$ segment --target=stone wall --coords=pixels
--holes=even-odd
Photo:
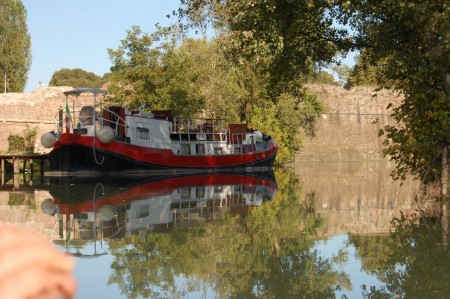
[[[382,145],[382,139],[378,137],[379,130],[388,124],[392,124],[391,110],[386,109],[389,103],[398,104],[401,98],[390,92],[384,91],[374,92],[374,88],[366,87],[358,87],[347,90],[339,86],[321,85],[309,85],[309,89],[317,93],[319,99],[325,106],[327,111],[319,120],[316,127],[316,136],[307,139],[302,150],[297,156],[297,160],[318,161],[347,161],[376,160],[383,159],[381,155]]]
[[[65,106],[65,97],[62,92],[72,89],[71,87],[43,87],[31,92],[25,93],[6,93],[0,94],[0,151],[4,151],[8,149],[8,138],[10,134],[17,134],[22,135],[27,126],[31,128],[37,128],[37,137],[36,142],[40,144],[40,136],[44,133],[55,129],[55,119],[60,108]],[[80,97],[80,101],[87,101],[87,97]]]

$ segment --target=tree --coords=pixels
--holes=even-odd
[[[26,21],[26,11],[21,0],[3,0],[0,4],[0,69],[2,73],[2,80],[0,80],[0,85],[4,92],[11,91],[16,92],[20,92],[24,90],[27,79],[27,74],[31,64],[31,42]]]
[[[102,77],[98,76],[92,72],[88,72],[82,69],[76,68],[78,69],[71,69],[63,68],[58,71],[54,72],[51,79],[49,83],[50,86],[59,86],[82,87],[88,87],[99,88],[103,86],[106,82]]]
[[[297,91],[299,78],[306,77],[314,70],[314,66],[335,61],[335,57],[339,52],[347,50],[352,46],[347,37],[347,29],[334,26],[331,11],[333,4],[326,0],[302,0],[298,1],[282,0],[274,0],[252,1],[244,0],[234,1],[212,0],[192,0],[183,1],[178,13],[180,20],[188,19],[192,25],[203,28],[210,23],[227,36],[226,51],[237,64],[247,64],[264,68],[271,83],[271,90],[278,95],[283,93]]]
[[[323,70],[319,70],[314,72],[308,76],[307,81],[308,83],[319,84],[323,84],[336,85],[338,84],[335,80],[333,76],[333,75],[328,72]]]
[[[163,28],[152,34],[143,33],[138,26],[133,26],[131,30],[128,30],[126,39],[122,40],[118,50],[107,49],[112,62],[110,82],[109,87],[110,93],[114,96],[114,100],[125,104],[132,109],[143,107],[151,110],[166,109],[171,109],[174,114],[179,116],[192,117],[200,113],[204,105],[204,99],[198,90],[193,89],[192,85],[198,80],[202,80],[201,75],[193,65],[199,62],[190,60],[176,52],[176,44],[174,39],[168,39],[167,30]]]
[[[371,64],[368,60],[366,56],[363,51],[356,59],[356,63],[349,73],[345,87],[350,88],[354,86],[374,86],[374,87],[378,85],[377,79],[377,75],[381,68]]]

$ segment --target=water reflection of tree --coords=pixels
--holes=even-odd
[[[317,251],[313,250],[315,232],[322,226],[322,220],[316,217],[310,203],[300,196],[300,185],[292,174],[279,172],[277,176],[278,190],[274,199],[259,207],[253,208],[247,217],[227,214],[223,220],[206,223],[199,223],[195,226],[184,227],[178,226],[165,233],[147,232],[120,240],[111,242],[111,252],[115,259],[112,265],[113,272],[108,283],[119,285],[123,293],[130,298],[143,297],[182,297],[185,290],[177,289],[177,277],[185,277],[189,282],[189,291],[199,291],[208,286],[214,288],[216,295],[225,298],[302,298],[333,298],[336,287],[349,285],[347,276],[333,269],[333,261],[321,258]]]
[[[386,288],[382,289],[371,286],[362,286],[363,296],[369,298],[389,298],[393,296],[401,298],[448,298],[450,275],[450,255],[448,249],[440,244],[442,233],[440,222],[436,219],[420,219],[410,216],[403,215],[398,219],[393,219],[393,232],[386,236],[351,236],[350,241],[356,248],[363,265],[364,270],[378,277],[382,282],[386,283]]]

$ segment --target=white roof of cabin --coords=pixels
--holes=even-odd
[[[95,95],[101,94],[105,95],[109,92],[108,91],[97,88],[77,88],[67,91],[64,92],[64,95],[68,96],[70,95],[74,95],[78,96],[82,93],[91,93]]]

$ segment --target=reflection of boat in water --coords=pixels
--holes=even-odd
[[[135,231],[146,230],[164,230],[176,225],[190,225],[204,221],[208,221],[222,218],[226,212],[246,214],[251,207],[260,205],[267,201],[272,199],[277,189],[276,183],[272,176],[268,177],[231,174],[205,174],[192,176],[183,176],[160,179],[142,180],[138,183],[131,180],[123,180],[113,176],[101,183],[94,183],[61,180],[59,184],[54,182],[50,184],[50,192],[53,197],[53,201],[45,203],[41,208],[49,214],[57,214],[60,220],[60,235],[64,234],[64,221],[66,229],[69,225],[74,233],[78,230],[80,238],[89,239],[94,238],[100,228],[104,237],[123,236]]]

